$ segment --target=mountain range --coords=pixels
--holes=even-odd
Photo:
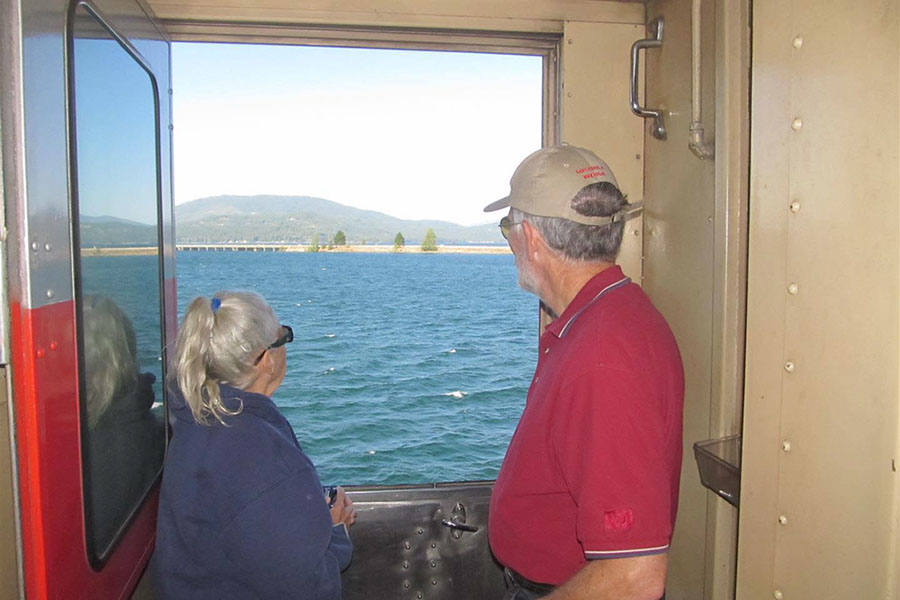
[[[504,241],[496,224],[465,226],[439,220],[404,220],[379,212],[354,208],[321,198],[306,196],[277,196],[267,195],[245,196],[223,195],[192,200],[175,207],[176,239],[178,243],[279,243],[310,244],[318,234],[320,244],[328,244],[338,230],[344,231],[348,244],[392,244],[397,233],[401,233],[408,244],[420,244],[428,229],[434,229],[439,244],[500,244]],[[81,217],[82,247],[144,245],[155,243],[155,232],[152,226],[113,217]]]

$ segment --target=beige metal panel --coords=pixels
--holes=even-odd
[[[787,228],[790,171],[787,148],[791,117],[786,66],[790,58],[791,24],[782,19],[782,6],[775,2],[754,2],[752,78],[753,102],[751,110],[751,198],[748,269],[746,376],[744,407],[741,508],[739,519],[737,583],[737,600],[752,600],[772,597],[775,589],[772,575],[774,570],[778,455],[780,451],[781,378],[783,362]]]
[[[559,33],[505,33],[450,30],[444,31],[409,28],[376,28],[347,26],[337,27],[328,26],[268,25],[264,26],[233,23],[206,23],[169,21],[165,23],[167,33],[174,41],[191,41],[262,44],[297,44],[317,46],[379,48],[397,48],[499,53],[508,54],[534,54],[544,50],[549,45],[556,45]]]
[[[11,436],[11,424],[9,416],[7,369],[0,367],[0,600],[12,600],[19,597],[19,579],[17,549],[17,529],[15,525],[15,515],[13,491],[14,487]]]
[[[900,209],[900,106],[900,10],[896,3],[871,0],[849,4],[794,0],[788,8],[782,0],[754,1],[754,72],[751,198],[750,280],[743,483],[738,575],[738,598],[772,597],[777,588],[784,598],[895,598],[897,593],[898,438],[900,401],[898,330],[900,326]],[[789,451],[781,450],[782,441],[790,442]]]
[[[526,2],[515,0],[344,0],[336,7],[334,0],[311,0],[303,2],[292,0],[231,0],[220,2],[209,0],[150,0],[149,4],[157,16],[163,20],[295,24],[328,24],[399,27],[426,27],[506,31],[561,32],[564,20],[622,23],[641,23],[644,11],[642,4],[634,2],[618,2],[591,0],[547,0],[539,2]]]
[[[707,0],[715,9],[715,83],[716,97],[714,258],[713,289],[710,437],[719,437],[740,433],[742,425],[745,347],[749,148],[749,81],[750,47],[749,27],[750,11],[749,0],[715,3]],[[738,511],[713,494],[707,494],[708,510],[705,580],[706,597],[713,599],[733,598],[735,589]]]
[[[668,600],[712,598],[706,577],[707,558],[713,550],[708,544],[709,492],[701,486],[692,452],[692,443],[712,437],[716,432],[711,428],[711,392],[714,279],[714,258],[717,209],[715,199],[716,163],[697,159],[688,148],[691,108],[691,29],[690,25],[691,3],[687,0],[659,0],[648,3],[648,21],[660,16],[665,20],[662,48],[649,50],[641,60],[646,63],[646,106],[664,109],[669,140],[661,141],[646,135],[645,188],[644,288],[674,330],[683,358],[685,370],[684,451],[679,508],[673,544],[669,554]],[[705,34],[702,46],[704,68],[703,79],[704,118],[707,128],[707,140],[715,137],[715,35],[713,3],[707,2],[703,12]]]
[[[562,47],[562,106],[561,141],[591,149],[607,162],[614,172],[620,187],[633,203],[643,198],[642,168],[643,141],[641,120],[632,115],[628,104],[629,82],[629,49],[632,43],[643,35],[644,27],[635,25],[582,23],[566,22]],[[619,262],[625,273],[636,282],[641,283],[642,218],[627,221]]]

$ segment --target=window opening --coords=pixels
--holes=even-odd
[[[408,484],[494,479],[521,410],[536,359],[537,301],[517,287],[515,263],[498,229],[498,218],[481,212],[484,205],[507,194],[512,170],[525,155],[541,147],[545,65],[541,56],[310,47],[177,43],[173,45],[175,176],[179,314],[193,297],[233,288],[258,290],[295,333],[295,343],[288,346],[288,375],[273,399],[291,423],[325,484]],[[421,250],[434,240],[437,252]]]
[[[162,310],[158,118],[158,92],[154,78],[133,49],[109,28],[90,4],[77,4],[70,16],[69,44],[70,118],[71,134],[73,251],[78,339],[85,519],[89,559],[95,567],[101,566],[111,547],[148,494],[161,470],[166,440],[163,409]]]

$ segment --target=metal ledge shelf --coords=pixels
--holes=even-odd
[[[714,492],[733,506],[739,509],[740,499],[741,461],[741,435],[733,435],[726,437],[697,442],[693,446],[695,459],[697,463],[701,482],[704,486]]]

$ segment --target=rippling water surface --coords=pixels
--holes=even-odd
[[[313,458],[324,484],[391,484],[494,479],[521,411],[536,360],[537,300],[517,287],[515,267],[512,255],[183,252],[178,255],[179,318],[188,301],[196,295],[208,296],[220,289],[251,289],[265,296],[283,322],[294,327],[296,341],[288,346],[288,373],[273,398],[293,426],[305,451]]]

